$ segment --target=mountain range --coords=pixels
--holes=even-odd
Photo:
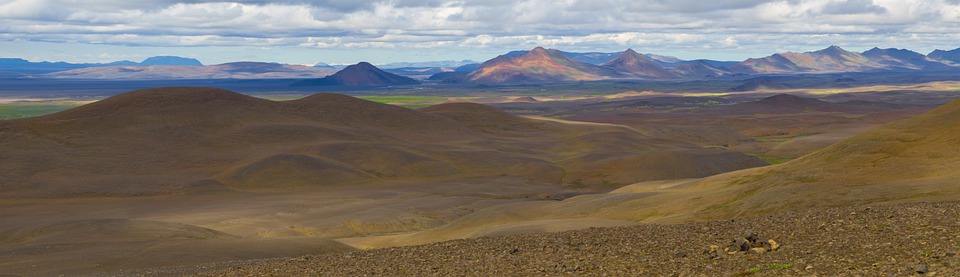
[[[96,67],[129,66],[203,66],[201,62],[195,59],[172,56],[154,56],[146,59],[140,63],[129,61],[120,61],[108,63],[78,63],[56,62],[31,62],[27,60],[16,58],[0,58],[0,72],[18,73],[25,74],[42,74],[69,70]]]
[[[288,65],[275,63],[253,62],[236,62],[216,65],[202,66],[168,65],[128,65],[89,67],[49,73],[34,76],[41,78],[99,79],[155,80],[172,79],[290,79],[321,78],[334,73],[338,70],[331,68],[314,67],[299,65]]]
[[[836,45],[812,52],[785,52],[738,62],[707,60],[682,60],[674,57],[652,54],[641,54],[631,49],[617,53],[590,52],[586,53],[567,52],[539,47],[526,51],[513,51],[479,64],[468,60],[413,63],[394,63],[381,66],[388,72],[409,77],[447,82],[461,82],[487,84],[512,83],[534,83],[634,79],[653,79],[657,80],[714,78],[732,76],[805,73],[810,74],[849,72],[918,71],[947,71],[960,69],[960,48],[948,51],[936,50],[927,55],[905,49],[875,48],[862,52],[851,52]],[[205,66],[195,59],[167,56],[149,58],[139,63],[127,61],[102,64],[74,64],[59,62],[31,62],[21,59],[0,59],[0,72],[6,76],[24,74],[37,78],[128,79],[206,79],[229,78],[241,79],[262,78],[296,78],[307,79],[327,77],[343,67],[318,63],[313,66],[288,65],[271,63],[244,62]],[[371,65],[367,69],[377,68]]]
[[[739,63],[722,62],[705,60],[673,62],[653,59],[650,55],[642,55],[630,49],[598,66],[585,62],[600,56],[607,57],[593,53],[588,57],[580,56],[580,61],[565,55],[562,51],[537,48],[522,54],[512,52],[484,63],[478,70],[471,72],[468,81],[482,83],[536,82],[553,81],[573,81],[632,78],[653,79],[690,79],[711,78],[732,75],[752,75],[775,74],[856,72],[889,71],[957,70],[952,61],[956,57],[958,50],[946,51],[935,51],[929,56],[904,49],[886,49],[874,48],[862,53],[847,51],[835,45],[822,50],[801,53],[789,52],[775,54],[767,57],[750,59]],[[551,72],[542,68],[555,68]],[[495,78],[486,76],[500,76]]]

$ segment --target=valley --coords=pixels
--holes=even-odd
[[[512,262],[554,268],[511,268],[508,273],[549,274],[601,270],[600,265],[621,272],[729,273],[783,269],[792,274],[843,272],[872,272],[839,267],[819,255],[796,251],[797,244],[812,244],[818,232],[807,224],[829,224],[843,218],[842,213],[910,207],[917,225],[942,226],[922,209],[940,210],[960,198],[955,159],[959,83],[954,71],[917,68],[877,72],[853,70],[900,66],[886,52],[854,53],[835,48],[752,61],[761,64],[787,59],[794,63],[769,74],[722,69],[732,64],[671,65],[628,49],[596,65],[584,65],[560,51],[540,48],[487,61],[458,82],[408,78],[363,62],[319,78],[185,79],[155,80],[37,79],[3,79],[14,86],[0,92],[0,272],[16,275],[233,275],[257,275],[264,269],[293,274],[380,272],[352,263],[355,255],[385,259],[451,259],[452,252],[425,249],[456,247],[471,257],[488,245],[508,243],[526,255],[532,246],[570,252],[555,240],[590,244],[610,234],[621,243],[642,244],[624,237],[624,232],[660,237],[663,230],[700,231],[686,245],[676,236],[665,237],[679,252],[647,244],[640,259],[649,262],[640,268],[622,267],[630,259],[598,260],[595,251],[621,251],[601,247],[580,258],[544,264],[541,256],[525,256]],[[712,258],[699,252],[750,228],[757,228],[785,242],[784,252],[727,254]],[[951,273],[955,239],[924,233],[924,240],[941,239],[937,248],[916,248],[937,253],[939,261],[922,261],[945,275]],[[913,266],[925,255],[899,253],[879,267],[886,272]],[[847,230],[897,223],[899,218],[877,216]],[[341,270],[318,265],[299,272],[311,259],[337,261]],[[413,275],[451,273],[432,266],[401,271]],[[676,258],[689,268],[673,270],[659,266]],[[763,218],[770,218],[804,232],[797,236]],[[699,79],[682,72],[724,73]],[[414,251],[400,258],[390,251]],[[852,241],[853,233],[837,232]]]

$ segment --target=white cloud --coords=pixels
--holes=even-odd
[[[835,44],[861,45],[874,42],[883,47],[906,47],[910,44],[924,46],[957,44],[955,31],[960,25],[960,0],[740,0],[718,1],[681,0],[488,0],[394,0],[390,1],[316,0],[236,0],[232,1],[174,0],[119,1],[107,0],[0,0],[0,39],[8,41],[43,41],[172,47],[183,46],[240,46],[336,49],[365,48],[462,50],[466,48],[512,50],[539,45],[566,49],[615,50],[631,47],[656,51],[658,47],[680,51],[757,51],[766,54],[774,50]],[[922,34],[919,38],[909,39],[913,34]]]

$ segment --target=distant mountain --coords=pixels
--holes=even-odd
[[[332,75],[320,79],[310,80],[306,80],[293,84],[299,86],[380,86],[403,85],[416,85],[421,83],[413,79],[386,72],[367,62],[359,62],[361,63],[349,66]]]
[[[454,72],[454,69],[447,67],[406,67],[404,68],[398,68],[384,69],[384,71],[391,73],[416,79],[425,79],[437,73]]]
[[[154,56],[146,59],[140,63],[140,65],[147,66],[200,66],[204,65],[197,59],[188,58],[173,56]]]
[[[500,56],[483,63],[481,67],[469,74],[468,80],[477,83],[517,83],[571,81],[588,81],[605,79],[611,77],[621,77],[622,75],[613,69],[575,61],[554,49],[548,50],[541,47],[537,47],[519,56]]]
[[[684,62],[685,61],[676,57],[654,54],[645,54],[643,55],[655,61],[665,64],[676,64]]]
[[[442,67],[453,68],[469,64],[474,64],[478,62],[469,60],[454,61],[450,60],[451,61],[438,61],[416,62],[398,62],[382,64],[377,67],[384,69],[407,68],[423,68]]]
[[[573,60],[584,63],[597,65],[601,65],[610,61],[622,54],[622,52],[605,53],[601,52],[571,52],[561,51],[559,52]],[[675,57],[655,54],[641,54],[644,56],[655,61],[663,66],[681,63],[685,61]],[[512,51],[505,54],[502,56],[519,56],[529,51],[518,50],[520,51]]]
[[[741,62],[731,61],[723,61],[704,59],[696,59],[698,60],[682,61],[678,63],[680,64],[701,63],[717,68],[726,68],[740,63]]]
[[[940,62],[933,61],[922,54],[905,49],[894,49],[896,48],[881,49],[876,47],[872,49],[864,52],[861,54],[874,62],[888,67],[892,69],[907,69],[912,70],[935,69],[942,69],[948,67],[948,66]]]
[[[129,61],[120,61],[108,63],[79,63],[55,62],[31,62],[23,59],[15,58],[0,58],[0,72],[4,72],[26,74],[43,74],[70,70],[101,67],[126,66],[145,66],[162,65],[166,66],[170,65],[177,66],[203,66],[198,60],[186,58],[170,56],[158,56],[149,58],[140,63]]]
[[[335,68],[335,67],[329,64],[321,62],[318,62],[313,65],[314,68],[327,68],[331,69]]]
[[[251,62],[236,62],[217,65],[205,66],[110,66],[83,68],[56,72],[40,75],[38,77],[55,78],[94,79],[162,80],[167,79],[288,79],[319,78],[327,76],[335,72],[335,69],[317,68],[299,65],[288,65],[273,63]]]
[[[937,49],[927,55],[927,57],[933,60],[948,62],[956,63],[960,63],[960,48],[955,49],[947,51]]]
[[[602,66],[607,67],[636,76],[640,77],[658,79],[674,79],[678,77],[677,75],[666,70],[654,61],[636,52],[632,49],[628,49],[613,59],[603,64]]]
[[[437,73],[428,77],[426,80],[433,81],[439,81],[445,83],[461,83],[467,81],[468,76],[469,72],[458,72],[445,72]]]
[[[695,61],[693,62],[688,62],[680,64],[670,69],[674,74],[687,78],[713,78],[731,75],[734,74],[725,68],[714,66],[704,61]]]
[[[479,63],[471,63],[473,64],[469,64],[463,65],[454,69],[455,72],[463,72],[468,73],[473,71],[479,68],[482,65]]]
[[[704,63],[710,66],[718,69],[728,67],[740,63],[736,61],[724,61],[704,59],[690,60],[684,60],[676,57],[649,53],[641,55],[655,62],[663,68],[668,69],[687,64],[696,63]],[[586,63],[597,65],[602,65],[611,61],[624,53],[622,52],[609,53],[595,52],[584,52],[586,53],[559,51],[564,55],[576,61]],[[527,52],[525,51],[511,51],[504,56],[517,56]]]
[[[597,65],[601,65],[609,62],[614,59],[618,57],[621,53],[608,53],[592,52],[582,53],[559,51],[564,55],[574,60],[579,62]]]
[[[797,53],[793,52],[779,53],[763,58],[755,59],[751,58],[739,64],[731,66],[730,69],[735,72],[752,73],[786,73],[809,72],[838,72],[861,71],[875,69],[882,67],[859,53],[847,51],[837,46],[831,46],[822,50],[810,52]]]
[[[128,61],[121,61],[103,64],[97,63],[89,63],[77,64],[62,62],[31,62],[23,59],[15,58],[0,58],[0,72],[27,74],[41,74],[61,71],[75,69],[93,67],[115,66],[134,65],[138,65],[139,63]]]

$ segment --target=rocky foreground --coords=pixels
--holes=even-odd
[[[212,264],[199,267],[146,270],[130,274],[138,275],[263,276],[420,276],[431,275],[454,276],[577,275],[617,276],[640,275],[695,276],[817,276],[897,276],[914,275],[937,276],[960,276],[960,202],[941,202],[836,208],[709,222],[674,225],[648,225],[614,228],[597,228],[559,233],[489,237],[451,241],[426,245],[292,258]]]

